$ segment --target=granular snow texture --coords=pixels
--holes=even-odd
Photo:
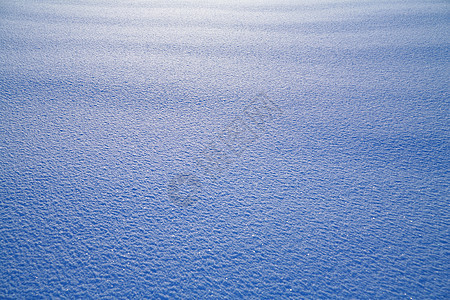
[[[449,43],[450,5],[448,1],[309,0],[305,1],[105,1],[20,0],[0,2],[0,298],[23,299],[39,298],[218,299],[448,299],[450,295],[449,252]]]

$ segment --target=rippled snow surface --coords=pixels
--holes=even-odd
[[[35,298],[266,299],[446,299],[450,296],[449,235],[449,5],[449,1],[328,1],[100,1],[0,1],[0,298]]]

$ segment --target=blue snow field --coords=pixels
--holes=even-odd
[[[449,156],[450,3],[445,0],[400,0],[208,1],[0,0],[0,299],[450,299]]]

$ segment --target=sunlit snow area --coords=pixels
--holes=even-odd
[[[0,0],[0,299],[384,299],[450,299],[449,212],[449,151],[450,2],[409,0],[207,1]]]

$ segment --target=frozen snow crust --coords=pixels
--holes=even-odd
[[[0,298],[23,299],[37,298],[222,299],[449,299],[449,175],[449,102],[449,4],[445,1],[174,1],[44,1],[0,1]]]

